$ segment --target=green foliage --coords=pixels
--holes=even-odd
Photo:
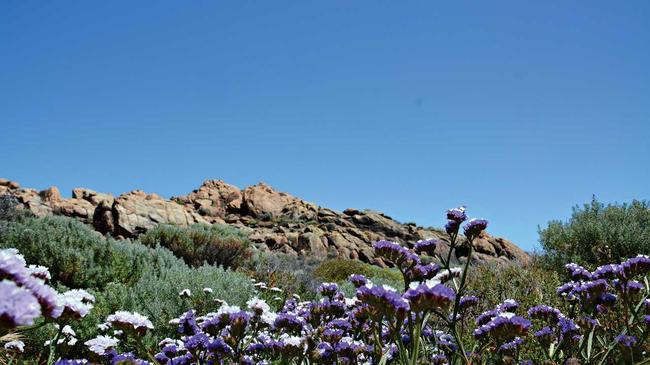
[[[251,255],[250,244],[246,236],[239,230],[230,226],[217,224],[211,225],[198,224],[186,228],[169,225],[160,225],[150,230],[138,239],[145,245],[153,247],[157,245],[167,248],[185,261],[188,265],[196,267],[206,263],[221,266],[225,268],[236,268],[242,265]]]
[[[606,263],[623,261],[632,256],[650,253],[650,203],[646,201],[639,201],[635,200],[630,203],[605,205],[594,198],[590,204],[585,204],[582,208],[575,206],[571,218],[566,222],[556,220],[549,222],[547,228],[539,231],[541,244],[546,252],[546,263],[558,268],[568,262],[574,262],[592,268]]]
[[[323,260],[314,256],[295,256],[279,253],[274,253],[256,252],[252,257],[245,269],[249,275],[258,281],[263,282],[270,286],[276,286],[281,288],[289,294],[298,294],[304,299],[314,299],[316,296],[316,290],[321,283],[318,279],[313,276],[314,271]]]
[[[525,264],[519,263],[501,264],[484,264],[471,267],[468,276],[468,292],[480,298],[486,309],[492,308],[507,299],[514,299],[520,303],[523,308],[528,308],[541,303],[560,308],[563,303],[554,291],[563,283],[557,272],[547,270],[538,257],[533,257],[530,263]]]
[[[358,274],[363,275],[372,280],[380,279],[392,284],[387,284],[399,288],[403,287],[403,282],[401,274],[396,270],[384,269],[355,260],[335,259],[331,259],[325,261],[315,269],[313,275],[317,278],[324,282],[345,282],[353,274]]]
[[[71,218],[60,217],[24,218],[6,222],[0,236],[0,248],[16,248],[24,255],[27,263],[48,266],[59,292],[72,288],[84,288],[96,296],[95,307],[85,319],[71,324],[78,336],[80,342],[68,351],[72,354],[83,355],[83,342],[97,335],[97,325],[103,322],[108,315],[118,310],[135,311],[150,317],[156,329],[144,339],[148,348],[155,348],[154,339],[173,335],[175,331],[167,322],[193,307],[205,313],[216,311],[219,305],[215,303],[214,299],[225,299],[229,304],[242,306],[253,294],[253,288],[249,278],[245,275],[218,267],[206,265],[195,268],[190,267],[168,250],[159,246],[151,248],[135,242],[106,239],[85,225]],[[48,325],[30,334],[30,346],[37,349],[51,335],[52,329]],[[180,298],[179,293],[185,289],[190,289],[193,295],[189,298]],[[211,288],[213,293],[205,293],[202,288]]]
[[[128,241],[118,241],[111,239],[106,239],[89,227],[73,219],[62,217],[46,217],[42,218],[25,218],[7,223],[0,234],[0,248],[17,248],[25,257],[27,261],[49,267],[55,281],[72,288],[101,288],[109,282],[116,282],[130,285],[138,281],[145,267],[157,271],[163,271],[170,267],[178,264],[178,260],[170,251],[159,248],[150,249]]]

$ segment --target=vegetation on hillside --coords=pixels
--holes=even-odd
[[[494,264],[454,267],[448,258],[437,255],[435,239],[403,246],[385,241],[375,244],[375,253],[393,268],[385,269],[351,260],[298,257],[256,250],[241,232],[228,226],[157,227],[135,240],[116,240],[102,236],[74,219],[59,217],[38,218],[14,207],[15,201],[0,196],[0,336],[0,362],[48,364],[59,358],[85,358],[100,363],[173,364],[208,363],[347,364],[539,364],[581,363],[585,364],[636,363],[647,357],[650,328],[649,258],[636,253],[647,253],[650,234],[647,202],[605,206],[597,201],[576,210],[568,222],[552,221],[539,235],[546,252],[527,263]],[[466,217],[463,209],[449,210],[446,229],[453,246],[460,245],[459,232]],[[471,220],[461,229],[472,241],[488,223],[482,220]],[[47,301],[55,290],[64,301]],[[472,245],[462,248],[472,255]],[[59,365],[76,363],[59,361]]]

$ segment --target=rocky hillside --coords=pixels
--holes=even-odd
[[[373,242],[384,239],[405,243],[413,243],[422,239],[437,238],[445,242],[443,231],[420,227],[412,224],[402,224],[382,213],[368,210],[348,209],[341,212],[319,206],[274,189],[262,183],[242,189],[219,180],[209,180],[189,194],[167,200],[153,193],[149,194],[138,190],[114,196],[83,188],[74,189],[70,199],[63,198],[55,186],[41,191],[21,187],[18,183],[0,178],[0,195],[11,194],[27,209],[39,216],[58,215],[73,217],[93,226],[97,231],[119,238],[135,237],[158,224],[165,223],[183,226],[199,223],[211,224],[216,223],[233,225],[245,231],[252,242],[261,250],[271,250],[296,255],[335,256],[383,264],[374,258],[371,246]],[[529,256],[511,241],[484,233],[476,243],[477,250],[476,259],[482,262],[507,262],[512,260],[527,261]],[[441,252],[448,251],[447,245],[440,245]]]

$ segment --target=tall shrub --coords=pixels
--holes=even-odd
[[[170,250],[183,259],[188,265],[197,267],[205,263],[221,266],[225,268],[236,268],[242,265],[251,255],[249,239],[238,229],[225,225],[214,224],[214,225],[197,224],[189,227],[180,227],[169,225],[160,225],[150,230],[140,237],[140,242],[148,246],[154,246],[159,245]]]
[[[547,255],[546,260],[558,268],[565,262],[574,262],[592,267],[611,262],[618,262],[635,255],[650,253],[650,203],[646,201],[639,201],[635,200],[630,203],[616,204],[603,204],[594,198],[589,204],[574,207],[571,218],[566,222],[555,220],[548,223],[547,227],[539,231],[541,244]]]

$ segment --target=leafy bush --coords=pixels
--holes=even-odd
[[[16,207],[18,203],[17,199],[12,195],[6,194],[0,196],[0,220],[10,220],[16,213]]]
[[[160,225],[150,230],[138,239],[145,245],[153,247],[159,245],[168,249],[181,258],[190,266],[200,266],[204,263],[221,266],[225,268],[236,268],[242,265],[251,255],[250,244],[246,236],[238,229],[225,225],[216,224],[212,225],[197,224],[189,227],[180,227],[169,225]]]
[[[383,269],[357,260],[335,259],[331,259],[323,262],[315,269],[313,275],[317,278],[324,282],[336,282],[340,283],[348,280],[351,275],[356,274],[363,275],[373,280],[380,279],[387,283],[389,283],[398,288],[403,286],[401,274],[397,270]]]
[[[492,308],[508,299],[513,299],[517,301],[524,307],[529,308],[541,302],[562,309],[563,302],[555,293],[556,288],[562,284],[562,280],[557,272],[549,270],[540,261],[539,257],[533,257],[532,261],[527,264],[516,263],[504,264],[484,264],[470,268],[468,284],[468,292],[482,299],[483,309]]]
[[[316,291],[321,282],[312,275],[314,271],[323,260],[313,256],[293,256],[281,253],[265,252],[256,252],[245,267],[247,274],[259,282],[263,282],[270,286],[275,286],[281,288],[289,294],[298,294],[304,299],[313,299],[317,296]]]
[[[650,253],[650,202],[634,200],[630,203],[605,205],[594,198],[590,204],[585,204],[582,208],[575,206],[571,218],[566,222],[556,220],[549,222],[547,227],[539,231],[540,237],[540,242],[546,253],[546,261],[558,269],[565,262],[575,262],[592,268],[609,262],[618,262],[635,255]]]
[[[131,242],[106,239],[89,227],[73,219],[64,217],[44,217],[42,218],[26,218],[7,223],[0,235],[0,248],[16,248],[23,254],[28,262],[35,263],[49,267],[53,276],[53,280],[72,288],[95,288],[100,289],[108,283],[115,282],[130,285],[138,281],[145,267],[160,272],[178,264],[178,260],[170,251],[159,248],[149,248]]]
[[[97,325],[103,322],[107,315],[118,310],[134,311],[149,316],[155,327],[154,331],[142,340],[146,348],[153,348],[157,343],[157,339],[173,335],[176,331],[167,322],[189,308],[200,308],[205,312],[214,311],[218,306],[214,299],[224,299],[232,305],[243,305],[253,294],[253,288],[249,278],[243,274],[212,266],[190,267],[168,250],[159,246],[151,248],[135,242],[106,239],[85,225],[71,218],[60,217],[24,218],[6,223],[6,229],[0,233],[0,248],[16,248],[24,255],[27,263],[48,266],[56,289],[61,292],[71,288],[84,288],[96,297],[95,307],[87,317],[72,325],[80,340],[76,345],[66,349],[66,355],[78,355],[86,350],[82,342],[97,334]],[[53,330],[50,325],[32,332],[25,342],[33,349],[41,347],[44,341],[52,338]],[[187,288],[193,294],[188,298],[181,298],[178,293]],[[203,288],[210,288],[212,292],[204,292]]]

